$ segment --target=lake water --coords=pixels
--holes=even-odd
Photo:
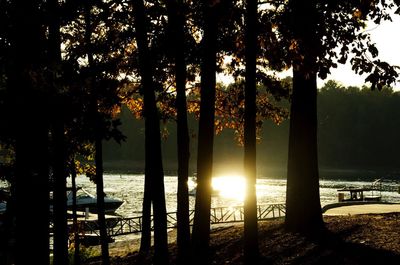
[[[125,201],[123,205],[118,209],[116,213],[126,217],[139,215],[142,209],[142,205],[144,181],[144,175],[136,174],[106,174],[104,177],[104,185],[105,193],[111,197],[117,197]],[[220,196],[212,196],[212,207],[243,205],[242,199],[244,182],[240,177],[235,176],[216,177],[212,187],[220,191]],[[286,189],[286,179],[275,179],[259,178],[257,181],[257,199],[259,204],[280,203],[285,203]],[[337,190],[346,187],[360,187],[371,186],[372,182],[366,181],[332,180],[324,179],[320,181],[320,190],[321,206],[338,201]],[[177,176],[165,176],[165,189],[167,208],[168,212],[176,211],[177,200],[176,196],[177,190]],[[383,200],[393,202],[400,202],[399,186],[400,182],[397,180],[385,180],[381,184],[382,190],[380,194]],[[95,185],[83,176],[79,176],[76,181],[77,185],[81,186],[93,194],[95,194]],[[195,199],[194,196],[190,196],[190,207],[194,208]],[[193,189],[195,185],[191,178],[189,182],[189,189]]]
[[[116,213],[125,217],[138,216],[142,210],[144,179],[144,174],[104,174],[104,188],[107,196],[121,198],[124,202]],[[212,207],[222,207],[243,205],[243,198],[244,180],[239,176],[222,176],[214,178],[213,187],[219,191],[221,195],[212,197]],[[281,203],[285,203],[286,189],[286,180],[281,178],[270,179],[266,178],[258,178],[256,187],[257,193],[257,199],[259,204]],[[322,179],[320,182],[320,192],[321,206],[338,201],[338,194],[337,190],[346,187],[365,187],[371,186],[372,181],[361,181]],[[379,193],[384,201],[396,202],[400,203],[400,196],[399,192],[400,180],[392,179],[384,179],[381,183],[381,192]],[[166,176],[164,181],[165,185],[166,205],[168,213],[176,211],[177,205],[177,176]],[[89,181],[88,177],[82,176],[78,176],[76,181],[78,186],[80,186],[91,193],[95,195],[95,184]],[[194,210],[195,196],[190,196],[190,207]],[[193,189],[195,185],[192,177],[189,182],[189,189]],[[0,187],[5,187],[6,183],[0,181]],[[70,177],[67,184],[70,185]]]

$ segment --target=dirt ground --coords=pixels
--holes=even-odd
[[[385,214],[369,214],[345,216],[324,216],[327,231],[317,237],[312,239],[296,234],[285,231],[282,219],[259,222],[259,246],[262,257],[260,264],[333,264],[337,265],[348,264],[400,264],[400,213],[387,213]],[[243,264],[242,241],[243,225],[239,224],[213,230],[211,236],[212,264]],[[137,252],[138,240],[110,243],[111,264],[126,265],[142,265],[151,264],[151,257],[145,257]],[[175,264],[176,244],[170,243],[170,264]],[[97,258],[91,260],[86,264],[100,264]],[[170,234],[171,242],[177,233],[173,232]]]

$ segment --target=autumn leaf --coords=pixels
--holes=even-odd
[[[289,49],[290,51],[294,51],[298,49],[298,45],[296,40],[294,39],[292,39],[290,43]]]
[[[363,18],[362,17],[362,13],[361,10],[357,9],[353,12],[353,17],[359,19]]]
[[[143,99],[141,98],[135,98],[137,99],[132,98],[127,100],[126,101],[125,103],[126,105],[135,117],[135,118],[139,119],[142,117],[143,105]]]

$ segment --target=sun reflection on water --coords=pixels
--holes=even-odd
[[[246,192],[246,181],[245,176],[237,174],[227,174],[225,175],[216,176],[212,178],[212,194],[214,202],[221,203],[225,205],[229,204],[236,205],[242,205],[245,198]],[[257,200],[259,201],[262,196],[264,202],[268,197],[267,202],[270,203],[274,203],[282,197],[282,193],[285,193],[285,185],[277,185],[263,179],[257,179],[256,190]],[[195,178],[191,178],[193,179],[189,179],[188,184],[189,190],[192,192],[196,190],[196,183]],[[191,194],[195,196],[195,193]]]
[[[212,180],[212,188],[216,191],[218,192],[219,196],[226,198],[233,199],[240,201],[244,201],[246,186],[246,182],[244,177],[239,175],[231,175],[227,176],[222,176],[214,177]]]

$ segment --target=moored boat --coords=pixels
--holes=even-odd
[[[6,210],[6,202],[0,202],[0,215],[4,213]]]
[[[80,186],[77,189],[76,201],[77,211],[85,211],[87,210],[92,213],[97,213],[97,196],[93,195]],[[124,201],[120,199],[116,198],[108,197],[106,194],[104,198],[105,213],[112,214],[122,205]],[[71,189],[67,195],[67,206],[68,210],[73,210],[73,193]]]
[[[9,196],[9,192],[2,189],[0,189],[0,215],[4,214],[6,212],[7,206],[7,199],[8,201],[10,194]]]

